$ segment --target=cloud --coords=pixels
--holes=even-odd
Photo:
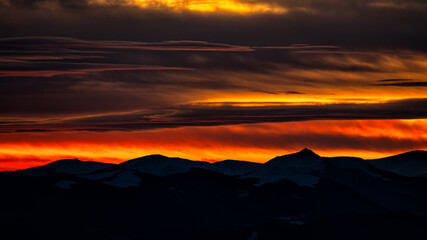
[[[424,80],[427,76],[427,31],[426,1],[422,0],[348,0],[283,0],[237,1],[244,7],[249,5],[272,6],[285,11],[260,11],[233,11],[222,8],[218,11],[203,11],[189,7],[191,0],[183,9],[160,3],[135,6],[134,1],[32,0],[0,1],[0,109],[1,115],[0,132],[10,140],[10,136],[69,133],[111,134],[116,130],[123,134],[141,132],[170,131],[201,126],[212,126],[212,132],[190,132],[194,134],[205,134],[191,144],[201,142],[220,128],[225,132],[232,132],[245,124],[261,125],[280,122],[293,126],[282,130],[288,133],[276,138],[274,134],[248,136],[254,128],[248,129],[246,134],[224,135],[222,141],[228,144],[239,139],[248,139],[248,146],[260,140],[276,148],[282,142],[290,145],[297,140],[306,145],[297,147],[317,146],[324,149],[331,149],[334,145],[344,149],[351,145],[369,148],[372,144],[377,149],[404,146],[406,150],[411,146],[422,147],[417,139],[407,140],[405,136],[385,137],[386,133],[368,138],[343,134],[315,133],[289,133],[298,123],[301,130],[316,120],[327,121],[336,120],[332,125],[324,126],[328,131],[349,119],[379,119],[383,122],[389,119],[425,119],[426,96]],[[224,1],[202,1],[212,7]],[[413,135],[416,129],[408,133]]]
[[[85,69],[63,70],[64,71],[58,70],[37,70],[29,71],[11,70],[13,71],[8,70],[0,71],[0,77],[51,77],[59,75],[81,74],[85,74],[97,72],[114,71],[133,71],[137,70],[150,71],[174,71],[191,70],[193,69],[185,68],[174,67],[154,66],[104,66],[106,67],[90,68]]]
[[[417,81],[414,80],[416,79],[382,79],[384,80],[379,80],[377,81],[381,83],[375,84],[377,86],[386,86],[405,87],[425,87],[427,86],[427,82]]]
[[[56,37],[18,37],[14,38],[6,38],[0,39],[0,47],[40,48],[59,49],[102,49],[131,50],[154,51],[229,51],[233,52],[234,51],[238,52],[254,51],[252,48],[245,46],[240,46],[227,44],[211,43],[203,41],[167,41],[150,43],[126,41],[94,41],[82,40],[74,38]]]
[[[4,60],[0,67],[0,109],[3,116],[52,117],[75,116],[135,111],[143,109],[166,108],[197,102],[266,102],[303,104],[312,103],[375,102],[406,98],[425,98],[425,94],[413,84],[412,88],[405,85],[405,92],[395,92],[392,88],[373,86],[374,81],[378,84],[391,83],[377,79],[422,79],[426,77],[427,56],[421,52],[402,50],[384,54],[380,50],[375,54],[300,54],[292,49],[274,48],[260,48],[251,46],[214,43],[203,41],[176,41],[154,42],[81,40],[75,38],[41,37],[0,38],[0,59]],[[289,47],[318,47],[314,45],[298,44]],[[348,52],[344,47],[340,51]]]
[[[110,0],[106,1],[102,0],[17,0],[12,2],[8,1],[7,3],[19,7],[56,9],[60,8],[71,9],[85,9],[89,7],[137,7],[144,9],[156,9],[172,11],[185,11],[208,12],[229,12],[242,14],[249,13],[263,13],[267,12],[272,13],[283,13],[287,10],[277,4],[264,1],[244,1],[237,0],[233,1],[229,0],[215,1],[196,1],[168,0],[140,0],[136,1],[132,0]]]
[[[287,91],[284,93],[289,94],[305,94],[297,91],[296,91]]]
[[[427,103],[427,99],[405,99],[407,100],[392,101],[384,103],[370,104],[335,104],[313,105],[269,105],[252,107],[248,106],[235,106],[226,104],[220,105],[197,105],[177,106],[173,108],[156,108],[126,113],[97,115],[58,119],[36,119],[28,123],[12,123],[7,119],[0,123],[1,132],[72,131],[132,131],[152,129],[172,128],[188,126],[210,126],[231,125],[251,123],[284,122],[293,122],[315,120],[352,120],[375,119],[420,119],[427,118],[427,112],[424,107]]]
[[[0,62],[7,63],[21,63],[33,61],[38,61],[57,60],[72,59],[77,60],[81,60],[85,58],[102,58],[102,56],[80,56],[76,55],[60,56],[37,55],[33,55],[31,56],[10,56],[0,57]]]
[[[411,81],[415,79],[381,79],[383,80],[378,80],[378,82],[396,82]]]
[[[301,44],[293,44],[290,46],[270,46],[256,47],[253,48],[257,49],[263,49],[282,50],[293,50],[312,49],[337,49],[341,47],[337,46],[319,45]]]
[[[136,7],[120,1],[103,1],[109,4],[90,4],[86,1],[58,0],[45,1],[39,0],[16,0],[0,8],[0,26],[2,30],[0,36],[5,37],[44,35],[42,36],[71,36],[83,39],[102,39],[153,42],[172,40],[199,40],[239,45],[266,46],[276,47],[297,44],[310,44],[320,46],[356,47],[366,49],[402,49],[426,50],[425,43],[427,36],[424,30],[427,20],[425,13],[426,1],[406,1],[392,0],[382,5],[380,1],[364,0],[337,1],[333,0],[309,0],[299,1],[287,0],[271,1],[267,0],[255,1],[255,4],[264,4],[278,6],[287,10],[278,14],[272,14],[268,11],[257,14],[237,14],[222,12],[203,13],[189,10],[179,11],[165,7]],[[249,4],[253,2],[240,1]]]
[[[378,86],[387,86],[404,87],[427,87],[427,82],[395,82],[391,83],[375,84]]]

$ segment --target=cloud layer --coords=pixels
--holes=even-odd
[[[214,125],[328,119],[391,119],[426,118],[424,106],[427,96],[425,87],[427,57],[424,53],[405,50],[380,50],[367,52],[344,48],[340,46],[299,44],[275,47],[244,46],[196,41],[137,42],[121,41],[91,41],[72,38],[44,37],[0,38],[1,61],[0,72],[0,108],[6,123],[11,119],[31,119],[32,129],[49,130],[62,129],[133,130],[167,127]],[[13,126],[8,124],[2,126],[3,132],[24,130],[29,126],[17,124]],[[301,53],[301,49],[320,52]]]
[[[0,143],[2,162],[17,163],[26,158],[36,162],[70,155],[73,151],[88,159],[96,158],[96,154],[112,147],[101,142],[102,148],[94,146],[110,136],[128,144],[122,145],[109,155],[133,156],[132,149],[148,153],[157,150],[186,157],[183,151],[187,148],[195,156],[215,159],[214,151],[220,151],[233,144],[226,152],[231,158],[235,152],[253,150],[248,159],[260,159],[259,153],[287,146],[286,152],[302,147],[311,147],[325,151],[357,152],[364,148],[376,153],[425,148],[425,124],[414,124],[403,121],[425,121],[427,100],[427,31],[427,4],[422,0],[347,0],[174,1],[102,0],[0,0]],[[67,143],[61,141],[73,134],[86,137],[97,136],[96,143],[79,144],[83,138]],[[186,136],[193,141],[173,145],[167,136]],[[50,142],[64,143],[43,148],[49,158],[30,153]],[[389,131],[370,136],[381,128],[380,123],[388,124]],[[145,140],[130,142],[125,139],[137,136]],[[337,128],[347,121],[354,127]],[[276,129],[261,134],[259,128]],[[211,145],[210,154],[202,154]],[[150,145],[156,138],[159,144]],[[38,142],[37,136],[46,136]],[[63,147],[68,151],[57,151]]]
[[[0,37],[29,36],[70,36],[85,39],[132,40],[148,42],[174,40],[202,40],[212,42],[230,43],[240,45],[287,45],[297,43],[306,43],[327,45],[356,46],[362,48],[401,48],[426,50],[425,44],[427,36],[424,30],[427,22],[425,1],[419,0],[402,1],[398,0],[381,1],[375,0],[351,0],[347,1],[329,0],[307,0],[299,1],[289,0],[231,1],[236,3],[251,4],[265,4],[286,10],[275,14],[270,11],[260,11],[254,14],[243,14],[220,11],[221,7],[210,13],[189,10],[185,4],[198,1],[176,1],[183,6],[181,10],[161,4],[154,4],[144,7],[140,1],[46,0],[2,0],[0,6]],[[202,1],[207,3],[227,5],[226,1]]]

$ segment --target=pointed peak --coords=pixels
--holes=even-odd
[[[306,161],[310,161],[309,162],[313,161],[318,162],[318,160],[322,158],[311,150],[306,148],[304,148],[304,149],[298,152],[286,155],[280,156],[277,157],[267,162],[267,164],[273,164],[287,162],[287,163],[292,162],[297,162],[302,163]]]
[[[318,155],[314,152],[311,150],[307,148],[305,148],[300,151],[294,154],[297,154],[295,155],[308,156],[319,157],[319,155]]]

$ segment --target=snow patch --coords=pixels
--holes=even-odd
[[[140,181],[141,181],[140,177],[136,176],[133,172],[128,170],[125,170],[121,172],[115,177],[112,180],[108,181],[104,181],[103,183],[117,187],[123,188],[134,187],[139,186]]]
[[[81,175],[81,177],[91,180],[99,180],[111,177],[120,172],[120,170],[117,170],[113,171],[107,172],[85,175]]]

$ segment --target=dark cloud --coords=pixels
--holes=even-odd
[[[375,84],[377,86],[387,86],[406,87],[425,87],[427,86],[427,82],[417,81],[414,80],[416,79],[382,79],[384,80],[379,80],[377,81],[381,83]]]
[[[92,41],[73,38],[43,37],[0,38],[0,109],[3,116],[17,116],[38,117],[60,115],[103,114],[107,112],[124,112],[153,107],[165,107],[199,101],[227,94],[266,94],[279,97],[285,102],[287,98],[303,94],[334,95],[336,89],[354,92],[361,91],[378,79],[378,74],[393,74],[401,72],[423,73],[425,57],[423,53],[411,51],[411,54],[379,54],[340,54],[299,54],[285,46],[278,48],[255,48],[251,46],[222,44],[199,41],[170,41],[153,43],[121,41]],[[305,44],[301,44],[296,47],[317,47]],[[371,78],[365,78],[370,74],[376,74]],[[388,64],[394,62],[399,64]]]
[[[270,46],[256,47],[253,48],[257,49],[266,49],[283,50],[293,50],[312,49],[337,49],[341,47],[337,46],[319,45],[301,44],[293,44],[289,46]]]
[[[58,119],[49,119],[35,120],[29,123],[11,123],[9,119],[0,123],[1,132],[56,131],[129,131],[164,128],[172,128],[186,126],[213,126],[252,123],[281,122],[289,122],[315,120],[344,120],[377,119],[418,119],[427,118],[427,111],[424,107],[427,103],[427,99],[406,99],[408,100],[393,101],[385,103],[369,104],[336,104],[314,105],[270,105],[255,107],[242,107],[229,105],[225,103],[221,106],[205,104],[197,105],[178,106],[173,108],[155,108],[127,113]]]
[[[82,74],[86,74],[95,72],[116,71],[131,71],[135,70],[152,71],[160,71],[171,70],[175,71],[188,70],[193,70],[188,68],[167,67],[161,66],[104,66],[104,67],[80,69],[68,70],[33,70],[35,71],[17,70],[13,71],[9,70],[0,71],[0,77],[51,77],[59,75]]]
[[[427,82],[392,82],[394,83],[389,83],[377,84],[377,86],[388,86],[405,87],[427,87]]]
[[[42,7],[44,3],[45,4],[58,4],[63,7],[65,8],[69,8],[78,9],[85,8],[89,5],[89,1],[87,0],[12,0],[14,1],[9,1],[10,4],[14,6],[21,7],[33,8]]]
[[[25,48],[38,48],[61,49],[101,49],[132,50],[159,51],[226,51],[237,52],[255,51],[251,48],[246,46],[239,46],[227,44],[210,43],[203,41],[169,41],[149,43],[125,41],[87,41],[74,38],[56,37],[20,37],[16,38],[6,38],[0,39],[0,47],[5,48],[12,48],[16,47]]]
[[[5,0],[8,4],[16,7],[25,8],[47,8],[55,6],[67,9],[75,9],[79,10],[84,9],[90,6],[94,1],[96,4],[96,1],[84,0]],[[109,0],[105,2],[107,2],[109,7],[115,7],[123,5],[130,1],[122,0]]]
[[[284,93],[289,94],[305,94],[297,91],[296,91],[287,91]]]
[[[378,82],[396,82],[411,81],[415,79],[381,79],[383,80],[378,80]]]
[[[70,36],[85,39],[131,40],[137,41],[196,40],[257,46],[281,46],[293,44],[311,44],[321,46],[339,46],[372,49],[380,48],[391,49],[402,48],[407,49],[426,50],[427,34],[425,30],[427,19],[425,12],[427,4],[421,0],[402,1],[394,0],[389,1],[357,0],[342,1],[334,0],[273,0],[258,1],[256,2],[278,4],[289,10],[281,14],[243,14],[221,13],[200,13],[188,11],[175,11],[165,8],[152,8],[144,9],[127,4],[123,1],[110,1],[103,5],[96,4],[88,5],[87,1],[71,0],[15,0],[10,2],[9,7],[3,6],[0,10],[0,36],[5,37],[44,35],[42,36]]]

